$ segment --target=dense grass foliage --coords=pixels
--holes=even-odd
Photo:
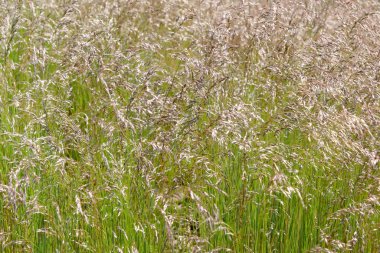
[[[380,252],[380,63],[380,2],[373,0],[286,0],[282,1],[208,0],[82,0],[78,1],[56,0],[12,0],[0,2],[0,252],[309,252]]]

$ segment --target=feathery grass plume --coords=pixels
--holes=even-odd
[[[296,1],[166,0],[120,0],[44,1],[0,1],[0,192],[0,252],[325,252],[376,252],[380,250],[379,213],[380,167],[380,76],[379,72],[380,4],[377,0]]]

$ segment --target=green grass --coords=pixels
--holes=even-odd
[[[124,6],[117,1],[86,1],[71,4],[53,0],[51,6],[36,2],[20,4],[12,1],[2,3],[0,13],[7,22],[1,22],[0,93],[0,252],[376,252],[380,251],[379,166],[379,84],[374,66],[377,61],[371,52],[376,48],[374,34],[364,26],[353,31],[350,26],[360,16],[350,17],[333,32],[326,26],[314,34],[312,24],[329,23],[327,12],[340,13],[339,5],[324,3],[304,6],[303,14],[314,22],[308,23],[300,13],[293,13],[291,4],[277,3],[282,10],[274,20],[252,7],[252,15],[259,17],[256,21],[227,4],[212,8],[173,1],[155,1],[154,5],[132,1]],[[347,59],[348,31],[355,32],[361,45],[369,51],[352,53],[356,59]],[[378,17],[370,16],[366,22],[376,27]],[[373,7],[356,4],[365,10],[380,6],[376,2]],[[224,11],[235,18],[227,20]],[[284,21],[294,14],[294,20]],[[293,36],[296,29],[301,36]]]

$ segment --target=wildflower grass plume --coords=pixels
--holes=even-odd
[[[0,1],[0,195],[0,252],[378,252],[380,248],[380,140],[380,50],[380,2],[373,0],[298,1],[166,0],[120,0],[46,1]]]

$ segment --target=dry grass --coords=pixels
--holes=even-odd
[[[19,0],[0,3],[0,201],[0,247],[3,252],[378,252],[380,248],[380,176],[379,172],[380,148],[380,2],[373,0],[364,1],[334,0],[317,1],[307,0],[263,1],[163,0],[139,1],[135,0],[31,1]]]

